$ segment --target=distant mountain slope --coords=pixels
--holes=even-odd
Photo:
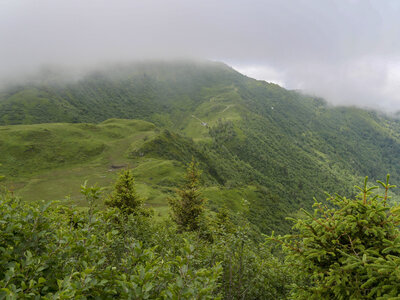
[[[159,113],[163,114],[167,113],[178,116],[198,106],[204,99],[202,92],[205,88],[217,86],[225,86],[242,77],[239,73],[220,63],[193,63],[182,62],[178,63],[139,63],[125,66],[111,67],[95,72],[90,73],[78,81],[53,82],[49,80],[42,80],[47,83],[25,86],[17,86],[8,89],[0,94],[0,124],[29,124],[55,122],[100,122],[110,118],[149,119],[155,114]]]
[[[259,187],[246,183],[235,187],[223,187],[228,175],[238,179],[242,177],[242,170],[252,175],[253,171],[250,166],[225,165],[224,169],[219,165],[223,160],[219,153],[198,146],[189,139],[165,130],[161,130],[148,122],[137,120],[125,120],[111,119],[96,125],[87,123],[73,124],[65,123],[0,126],[0,155],[2,163],[0,172],[7,175],[6,186],[27,200],[65,200],[73,204],[85,205],[79,192],[79,187],[86,179],[91,184],[97,183],[108,188],[116,178],[117,172],[123,168],[133,168],[139,192],[147,199],[146,203],[155,207],[158,212],[165,214],[167,206],[166,198],[172,195],[175,188],[181,183],[186,165],[193,156],[199,163],[203,173],[204,192],[208,199],[211,207],[218,207],[224,203],[234,210],[240,210],[243,197],[254,203],[262,203],[265,195]],[[264,229],[271,228],[272,223],[281,223],[278,218],[283,217],[284,208],[283,204],[267,210],[272,217],[265,221],[267,225]]]
[[[10,88],[0,94],[0,123],[7,124],[69,122],[101,122],[110,118],[140,119],[145,121],[132,121],[150,128],[146,134],[130,129],[129,121],[113,120],[98,124],[49,124],[0,127],[0,172],[8,175],[11,182],[25,181],[32,192],[36,183],[28,178],[42,178],[43,174],[64,166],[64,170],[74,169],[75,178],[83,181],[89,174],[78,170],[80,165],[96,164],[103,169],[111,164],[106,153],[120,153],[119,158],[123,163],[136,166],[142,188],[161,207],[165,206],[165,193],[178,183],[184,164],[193,156],[200,161],[205,172],[204,181],[211,205],[217,206],[224,202],[238,208],[242,198],[250,198],[250,217],[264,232],[282,225],[283,216],[301,207],[310,208],[314,197],[323,198],[325,191],[353,194],[353,185],[366,175],[373,179],[382,179],[389,172],[394,183],[400,183],[400,122],[374,112],[355,108],[330,107],[322,100],[284,89],[276,85],[248,78],[221,63],[179,62],[158,62],[127,65],[100,70],[74,82],[40,84]],[[162,175],[149,176],[158,169],[169,171]],[[44,188],[39,188],[39,194],[45,194]],[[44,155],[34,156],[35,150]],[[62,128],[63,132],[57,133],[57,128]]]

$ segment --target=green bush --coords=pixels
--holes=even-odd
[[[162,232],[164,227],[157,226],[148,218],[144,216],[125,215],[118,209],[101,211],[89,210],[84,212],[48,203],[32,204],[23,202],[8,194],[0,198],[0,298],[15,299],[95,299],[127,298],[138,299],[202,299],[219,298],[218,281],[222,268],[217,262],[206,267],[199,266],[193,258],[197,256],[197,248],[192,245],[193,240],[185,240],[183,236],[171,235]],[[170,252],[171,245],[180,244],[179,252]],[[86,187],[90,199],[96,193],[96,189],[92,190]],[[157,247],[154,235],[164,237]]]
[[[244,216],[235,215],[226,210],[219,212],[216,217],[201,218],[208,223],[199,231],[179,232],[176,224],[170,220],[157,221],[143,214],[128,214],[117,208],[111,208],[100,211],[96,209],[96,203],[101,200],[101,188],[85,185],[81,187],[88,204],[88,210],[79,210],[62,206],[56,203],[30,203],[22,201],[9,194],[0,197],[0,299],[113,299],[283,299],[289,294],[288,284],[292,279],[291,271],[272,255],[269,247],[254,240],[255,234]],[[213,239],[203,239],[202,234],[209,234]]]
[[[396,299],[400,293],[400,275],[399,271],[400,259],[400,204],[387,207],[388,191],[391,187],[388,176],[386,183],[379,182],[385,190],[383,195],[373,193],[378,187],[367,187],[367,177],[360,193],[355,199],[349,199],[337,195],[328,197],[329,206],[318,202],[314,204],[315,210],[314,214],[309,214],[303,219],[299,219],[294,227],[296,233],[274,239],[282,244],[287,254],[287,265],[298,271],[298,280],[294,290],[294,298],[299,299]]]

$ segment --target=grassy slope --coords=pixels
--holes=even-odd
[[[152,124],[139,121],[110,120],[98,125],[82,124],[48,124],[28,126],[6,126],[0,128],[0,162],[3,166],[0,172],[6,174],[23,196],[30,199],[57,198],[70,194],[73,200],[79,203],[79,184],[86,179],[107,186],[115,177],[115,172],[107,172],[111,164],[133,166],[138,179],[138,189],[149,198],[149,202],[165,212],[165,199],[179,180],[184,169],[182,165],[195,155],[204,170],[205,193],[213,207],[225,202],[229,207],[240,209],[242,199],[249,200],[252,219],[264,229],[278,226],[284,216],[300,207],[310,208],[313,196],[322,197],[324,191],[339,191],[348,194],[353,192],[353,185],[366,175],[381,180],[389,171],[395,183],[400,180],[400,155],[399,122],[364,110],[352,108],[330,108],[323,101],[283,89],[276,85],[250,79],[221,64],[177,63],[142,64],[94,73],[74,83],[12,88],[0,95],[0,123],[81,122],[99,122],[111,117],[138,118],[147,120],[168,131],[159,130]]]
[[[144,121],[124,120],[118,120],[112,119],[97,125],[91,124],[50,124],[7,126],[1,127],[0,143],[2,147],[0,148],[3,173],[8,174],[8,185],[17,189],[24,198],[35,200],[42,199],[61,199],[69,194],[75,202],[79,203],[79,186],[85,179],[92,183],[97,182],[101,185],[107,185],[115,179],[116,167],[125,166],[135,167],[142,162],[140,159],[134,160],[127,158],[127,152],[131,149],[137,147],[158,134],[156,127],[152,124]],[[141,187],[148,194],[152,194],[152,188]],[[136,175],[144,177],[139,167]],[[175,168],[170,168],[171,174],[176,174]],[[158,163],[163,166],[167,162],[163,160]],[[158,164],[154,160],[153,165]]]
[[[79,187],[85,179],[91,184],[96,183],[110,190],[111,185],[115,180],[121,166],[133,168],[137,183],[138,192],[147,199],[147,203],[163,214],[167,213],[166,198],[172,194],[175,186],[179,185],[185,169],[184,165],[194,154],[200,161],[202,154],[192,145],[186,139],[158,129],[153,124],[144,121],[111,119],[97,125],[93,124],[72,124],[64,123],[4,126],[0,126],[0,149],[1,173],[8,174],[5,184],[25,199],[33,201],[42,199],[66,201],[74,204],[86,206],[79,192]],[[203,177],[208,186],[205,190],[205,194],[212,204],[216,205],[225,201],[229,204],[236,201],[239,194],[234,191],[225,192],[218,185],[214,177],[206,172]],[[219,200],[220,195],[224,195],[224,199]],[[233,198],[226,195],[235,195]]]

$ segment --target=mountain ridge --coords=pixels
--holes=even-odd
[[[210,196],[210,205],[217,207],[224,203],[231,203],[233,207],[240,207],[241,194],[251,198],[249,212],[254,223],[266,232],[281,226],[287,229],[288,224],[281,220],[286,215],[311,206],[314,197],[322,198],[325,191],[354,195],[353,185],[366,175],[375,180],[384,178],[388,171],[395,182],[400,180],[400,124],[398,120],[374,112],[356,108],[332,107],[320,98],[312,97],[245,76],[220,63],[144,63],[135,69],[133,65],[115,69],[109,73],[96,72],[77,82],[56,86],[21,87],[13,96],[0,96],[0,120],[12,123],[52,123],[56,122],[79,123],[61,125],[60,139],[66,138],[72,126],[81,126],[82,135],[92,136],[99,146],[90,159],[100,158],[102,171],[95,168],[94,174],[107,186],[113,176],[106,176],[108,180],[101,180],[100,173],[113,163],[107,159],[107,151],[118,153],[125,165],[135,165],[138,169],[138,183],[154,205],[166,208],[166,198],[173,187],[179,185],[179,175],[193,155],[204,171],[205,192]],[[6,149],[12,140],[6,129],[18,131],[18,126],[2,126],[0,132],[1,172],[9,176],[9,182],[24,180],[33,191],[35,187],[33,177],[12,174],[11,167],[20,173],[29,157],[22,151],[19,156]],[[124,120],[104,121],[111,118],[140,119],[132,122],[150,122],[152,130],[137,140],[142,133],[132,131]],[[30,140],[34,148],[47,141],[39,136]],[[57,149],[59,142],[49,139],[48,149]],[[31,129],[38,125],[20,125],[21,131]],[[45,165],[49,157],[40,156],[37,160]],[[118,138],[126,140],[124,146],[116,147]],[[77,178],[84,180],[87,176],[76,170]],[[91,130],[98,130],[99,136],[87,135]],[[110,131],[114,137],[110,139],[101,130]],[[51,174],[54,168],[50,166],[42,171]],[[75,168],[72,163],[66,163],[66,170]],[[166,171],[165,175],[153,171],[158,168]],[[65,152],[75,153],[66,145]],[[43,124],[48,130],[55,125]],[[76,146],[84,142],[75,139]],[[222,201],[216,197],[220,193]],[[116,127],[105,130],[111,125]],[[40,180],[40,171],[36,180]]]

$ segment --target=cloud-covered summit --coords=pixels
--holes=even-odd
[[[100,0],[81,1],[77,0],[4,0],[0,12],[0,66],[0,80],[3,81],[29,73],[44,65],[61,65],[80,68],[106,62],[158,58],[203,58],[224,61],[250,76],[278,83],[290,89],[299,89],[325,97],[328,101],[339,104],[353,104],[391,110],[400,109],[400,11],[400,2],[395,0],[375,1],[350,0],[336,1],[303,0],[293,1],[239,0],[203,1],[153,0],[141,1],[119,0],[114,1]]]

